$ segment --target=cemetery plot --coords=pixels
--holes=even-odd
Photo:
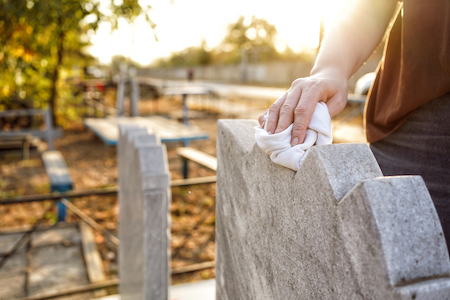
[[[215,257],[215,183],[172,187],[172,203],[170,207],[172,221],[171,234],[172,268],[179,269],[190,265],[213,261]],[[116,186],[118,173],[115,147],[107,147],[89,131],[67,131],[63,139],[55,139],[55,148],[61,151],[65,159],[77,190]],[[0,152],[0,181],[2,197],[6,197],[23,194],[38,194],[47,193],[50,187],[40,157],[32,150],[29,161],[21,161],[21,152]],[[112,233],[117,234],[117,202],[115,196],[86,196],[72,200],[74,204]],[[52,203],[34,203],[0,207],[0,226],[5,227],[21,225],[39,217]],[[190,147],[216,157],[216,147],[215,143],[217,118],[206,114],[207,118],[191,120],[209,135],[209,140],[193,141]],[[96,231],[94,237],[102,258],[107,278],[116,278],[118,273],[116,248]],[[168,145],[168,159],[172,181],[182,180],[182,159],[175,151],[181,144]],[[172,283],[188,282],[215,277],[215,268],[195,272],[172,275]],[[216,172],[191,162],[189,176],[194,178],[214,176]],[[80,219],[68,211],[68,222],[76,222]],[[45,223],[50,224],[56,215],[53,212],[47,215]],[[161,104],[161,109],[168,107]]]
[[[94,268],[92,260],[84,262],[83,256],[98,255],[95,245],[90,251],[90,255],[82,252],[82,246],[90,242],[86,238],[93,233],[91,228],[84,228],[84,233],[80,230],[84,225],[79,228],[77,223],[70,224],[59,224],[53,227],[43,226],[36,228],[28,228],[24,230],[0,230],[0,258],[2,262],[0,270],[0,299],[15,299],[21,297],[37,297],[52,294],[58,291],[65,290],[87,285],[91,282],[105,281],[103,268]],[[66,299],[87,299],[93,297],[92,293],[80,293]],[[97,278],[92,277],[92,269],[96,269]],[[3,259],[10,254],[7,258],[3,265]],[[96,295],[106,295],[98,293]]]
[[[214,216],[215,182],[199,185],[173,187],[171,211],[172,219],[172,238],[171,243],[172,251],[178,250],[179,254],[172,257],[172,268],[179,270],[184,267],[214,260]],[[69,168],[76,190],[85,190],[117,186],[117,174],[116,147],[105,147],[102,141],[95,138],[92,132],[75,130],[64,132],[64,139],[59,138],[55,140],[55,148],[60,150]],[[0,199],[20,195],[47,194],[51,188],[40,155],[35,151],[31,151],[29,160],[22,161],[21,152],[2,151],[0,155]],[[101,196],[92,195],[73,199],[71,202],[113,234],[117,234],[117,217],[118,211],[116,197],[111,195]],[[42,216],[46,209],[54,206],[54,202],[35,203],[0,206],[0,227],[13,227],[29,224]],[[117,277],[118,272],[116,247],[96,231],[94,238],[102,258],[106,276],[109,279]],[[207,115],[208,118],[191,121],[208,133],[211,139],[191,142],[191,147],[215,156],[215,130],[216,118]],[[180,145],[176,143],[168,146],[168,156],[171,173],[171,179],[175,182],[182,179],[182,159],[175,151]],[[171,276],[173,284],[210,278],[214,278],[214,268]],[[190,163],[190,178],[214,177],[215,172],[194,163]],[[44,224],[51,224],[57,216],[52,209],[46,216]],[[68,209],[67,222],[77,222],[81,220]],[[198,220],[207,220],[197,226]]]

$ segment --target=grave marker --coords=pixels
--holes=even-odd
[[[266,299],[450,299],[450,265],[448,253],[440,222],[427,189],[420,176],[383,177],[376,161],[367,144],[344,144],[317,146],[311,150],[298,172],[276,165],[255,143],[253,128],[258,122],[247,120],[220,120],[218,124],[216,220],[216,300]]]
[[[118,145],[119,183],[119,237],[120,241],[119,258],[120,292],[122,300],[130,299],[134,300],[139,299],[164,300],[168,299],[169,273],[169,264],[170,260],[169,247],[170,237],[169,228],[170,176],[168,171],[166,149],[154,135],[149,135],[146,129],[133,126],[120,125],[120,136]]]

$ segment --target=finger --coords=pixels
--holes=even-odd
[[[288,92],[286,92],[273,103],[269,109],[269,114],[266,125],[267,129],[266,129],[268,133],[274,133],[277,127],[277,126],[279,119],[279,113],[282,106],[286,99],[287,93]]]
[[[264,127],[266,120],[269,109],[267,109],[263,114],[259,116],[258,121],[261,127],[264,128]]]
[[[275,133],[281,132],[288,128],[293,122],[294,118],[294,110],[297,105],[301,95],[301,86],[296,86],[295,88],[291,88],[287,93],[286,99],[280,109],[278,123],[276,128]]]
[[[330,98],[326,103],[331,118],[335,116],[341,112],[345,107],[347,103],[348,98],[347,96],[348,92],[346,91],[343,93],[337,93]]]
[[[319,101],[325,101],[326,99],[323,91],[311,87],[308,91],[303,93],[298,104],[295,108],[294,113],[294,124],[292,132],[291,145],[294,146],[303,143],[306,135],[306,131],[310,122],[311,118],[316,106]]]

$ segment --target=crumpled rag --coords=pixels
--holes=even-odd
[[[317,145],[332,144],[331,119],[327,106],[324,102],[318,102],[313,114],[307,130],[305,139],[303,143],[291,147],[291,139],[293,124],[292,124],[285,130],[279,133],[273,134],[269,134],[266,129],[259,126],[254,127],[256,141],[259,147],[268,154],[273,162],[296,171],[297,171],[312,146]]]

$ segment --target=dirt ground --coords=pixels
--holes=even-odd
[[[214,233],[215,217],[215,183],[172,188],[171,221],[171,236],[172,268],[215,260],[215,237]],[[71,130],[66,130],[63,137],[55,140],[55,149],[61,151],[69,168],[75,190],[84,190],[116,186],[118,182],[116,147],[108,146],[89,130],[85,129],[81,124],[75,124]],[[29,160],[22,160],[20,150],[2,150],[0,154],[0,198],[4,198],[22,195],[36,195],[50,192],[49,182],[38,151],[32,149]],[[9,228],[30,225],[42,219],[44,224],[55,223],[56,215],[51,201],[26,204],[6,205],[0,206],[0,228]],[[118,205],[116,196],[90,196],[71,199],[72,203],[113,234],[117,234]],[[191,123],[208,132],[210,139],[190,142],[192,147],[215,156],[217,114],[201,112],[201,119],[192,119]],[[116,247],[97,233],[96,242],[104,263],[105,271],[109,279],[116,277],[118,272]],[[181,109],[180,99],[160,99],[157,103],[153,101],[144,101],[139,109],[143,115],[156,112],[163,115],[168,115]],[[176,149],[181,143],[167,143],[169,167],[173,179],[182,179],[182,160],[176,153]],[[215,277],[214,268],[201,271],[171,276],[174,284],[211,278]],[[189,177],[215,176],[215,172],[191,162],[189,166]],[[67,222],[78,222],[79,218],[68,211]]]

